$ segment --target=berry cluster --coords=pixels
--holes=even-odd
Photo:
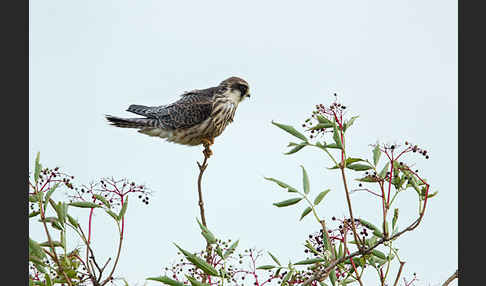
[[[123,199],[130,194],[137,194],[142,203],[149,205],[149,197],[152,193],[143,185],[139,185],[128,181],[128,179],[115,180],[115,179],[111,177],[109,178],[103,178],[95,183],[93,182],[87,185],[84,185],[80,187],[75,187],[73,192],[68,195],[70,202],[77,201],[88,201],[98,203],[100,206],[104,204],[95,196],[102,196],[109,202],[112,208],[117,208],[121,207],[122,197]]]
[[[342,126],[343,118],[343,113],[346,108],[347,107],[339,103],[338,104],[337,100],[328,107],[322,104],[315,105],[315,110],[313,110],[310,117],[303,122],[302,127],[307,128],[307,131],[311,133],[310,138],[314,138],[327,132],[332,132],[332,127],[329,123],[334,121],[340,126]],[[334,94],[336,97],[338,95]]]

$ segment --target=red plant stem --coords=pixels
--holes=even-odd
[[[255,280],[255,284],[256,286],[260,286],[259,282],[258,281],[258,276],[256,274],[256,270],[255,272],[256,267],[256,263],[254,258],[253,255],[252,251],[250,251],[250,259],[251,257],[253,267],[252,274],[254,276]]]
[[[121,235],[121,239],[123,239],[124,233],[124,216],[122,219]],[[122,194],[121,199],[121,206],[123,209],[124,202],[124,198]]]
[[[49,177],[41,188],[40,191],[41,192],[42,192],[44,188],[50,181],[53,175],[53,173],[51,173]]]
[[[356,277],[359,277],[359,274],[358,273],[352,257],[351,256],[350,260],[353,268],[356,274]],[[347,254],[350,255],[349,249],[346,249]]]

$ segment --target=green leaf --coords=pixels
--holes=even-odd
[[[276,203],[272,204],[278,207],[284,207],[288,206],[293,205],[301,201],[303,199],[301,198],[294,198],[286,200]]]
[[[379,177],[383,178],[385,177],[387,172],[388,172],[388,169],[390,164],[391,163],[387,162],[384,167],[380,172],[378,175]]]
[[[53,247],[63,247],[63,244],[61,242],[57,241],[52,241]],[[39,244],[39,245],[43,247],[50,247],[49,241],[46,241]]]
[[[42,259],[42,258],[46,258],[46,254],[43,251],[41,247],[37,242],[33,240],[29,237],[29,254],[31,253],[36,256]]]
[[[57,188],[60,184],[59,182],[57,183],[52,187],[48,190],[45,196],[44,207],[44,212],[46,211],[47,207],[47,205],[51,196],[53,193]]]
[[[274,182],[281,187],[288,190],[290,192],[299,192],[296,189],[289,185],[279,180],[273,178],[267,177],[263,177],[267,180]]]
[[[224,257],[222,256],[224,256],[220,247],[218,246],[220,245],[216,245],[216,249],[215,250],[218,255],[222,258]]]
[[[192,254],[185,250],[181,248],[176,244],[174,242],[174,244],[184,255],[188,261],[189,261],[197,267],[207,274],[214,276],[219,276],[219,272],[211,265],[199,257],[193,254]]]
[[[283,278],[281,284],[283,286],[283,285],[287,285],[288,284],[287,282],[291,277],[293,274],[294,270],[290,270]]]
[[[381,154],[380,147],[379,149],[379,144],[377,143],[373,151],[373,158],[374,166],[376,167],[379,161]]]
[[[40,214],[40,211],[34,211],[30,213],[29,214],[29,218],[35,217],[36,216]]]
[[[308,214],[312,211],[312,208],[311,207],[307,207],[303,212],[301,215],[300,219],[298,220],[301,220]]]
[[[366,176],[362,178],[355,179],[356,181],[365,182],[379,182],[380,180],[380,179],[371,175],[367,175],[369,176]]]
[[[123,219],[127,210],[128,202],[128,196],[127,196],[118,215],[118,219],[120,220]]]
[[[316,125],[308,129],[309,130],[317,130],[325,128],[330,128],[334,126],[335,125],[331,122],[329,123],[319,123]]]
[[[306,143],[302,143],[297,145],[293,148],[287,152],[283,154],[285,155],[289,155],[295,153],[299,151],[303,148],[309,144],[305,142]]]
[[[34,179],[34,180],[36,184],[39,178],[40,172],[42,168],[41,164],[40,163],[40,152],[37,152],[36,158],[35,161]]]
[[[106,207],[111,208],[111,206],[107,199],[104,197],[98,194],[93,194],[94,197],[103,203]]]
[[[369,222],[363,219],[359,219],[360,223],[366,227],[371,230],[373,230],[373,233],[377,236],[381,238],[383,237],[383,234],[381,232],[376,226]]]
[[[306,242],[305,247],[306,247],[315,254],[319,255],[319,256],[323,254],[319,252],[318,252],[307,239]]]
[[[371,252],[373,255],[379,258],[383,259],[387,259],[386,255],[382,252],[378,250],[374,249]]]
[[[197,281],[194,277],[187,275],[185,275],[187,279],[188,279],[192,286],[210,286],[210,284],[204,283]]]
[[[395,229],[395,227],[398,217],[399,213],[399,209],[397,208],[395,208],[394,211],[394,215],[392,221],[392,229]]]
[[[352,170],[359,171],[363,171],[367,170],[372,169],[372,167],[368,165],[361,164],[355,163],[356,164],[352,164],[345,166],[348,168]]]
[[[304,167],[304,166],[301,165],[302,170],[303,174],[303,189],[305,194],[308,194],[310,191],[310,185],[308,175]]]
[[[46,282],[46,286],[52,286],[53,285],[49,275],[45,275]]]
[[[350,126],[352,126],[354,122],[359,116],[353,116],[349,121],[345,122],[343,130],[344,133]]]
[[[294,265],[305,265],[312,264],[320,262],[324,262],[326,260],[323,258],[311,258],[313,259],[308,259],[304,260],[294,263]]]
[[[271,265],[263,265],[258,267],[255,269],[267,270],[275,268],[277,266]]]
[[[337,124],[334,124],[333,129],[333,139],[336,145],[340,149],[342,149],[342,143],[340,135],[340,132],[337,127]],[[329,145],[326,146],[329,147]]]
[[[332,285],[335,286],[337,278],[335,272],[335,271],[333,268],[330,273],[329,278],[331,282]]]
[[[320,123],[324,123],[334,125],[333,122],[321,115],[317,114],[316,117],[319,122]]]
[[[234,252],[239,242],[239,240],[235,241],[225,252],[223,258],[225,259]]]
[[[164,284],[172,286],[185,286],[185,284],[181,282],[174,280],[166,276],[160,276],[158,277],[152,277],[145,279],[148,280],[149,280],[161,282]]]
[[[58,220],[62,226],[63,225],[65,221],[67,209],[66,204],[63,202],[58,202],[55,209],[58,219]]]
[[[344,252],[343,248],[343,244],[344,243],[340,242],[339,247],[338,254],[337,258],[339,259],[339,258],[343,257],[344,253],[343,250]]]
[[[68,205],[70,205],[74,207],[85,208],[96,208],[100,207],[99,205],[91,202],[81,201],[77,202],[73,202]]]
[[[432,194],[428,194],[427,197],[427,198],[431,198],[438,194],[438,191],[433,192]]]
[[[281,265],[281,263],[279,261],[272,253],[268,252],[268,253],[275,263],[276,262],[280,267]]]
[[[104,209],[106,210],[104,211],[117,221],[121,220],[120,219],[118,215],[112,211],[108,209]]]
[[[314,202],[314,205],[318,205],[320,203],[330,190],[331,189],[326,189],[328,190],[325,190],[318,194],[319,195],[315,198]]]
[[[271,123],[273,124],[294,136],[302,140],[307,142],[308,141],[306,137],[301,133],[298,131],[293,127],[289,125],[282,124],[272,121]]]
[[[76,228],[78,228],[79,225],[78,221],[68,214],[67,213],[67,217],[69,221],[71,224],[72,225]]]
[[[202,225],[200,221],[196,218],[197,221],[200,227],[201,231],[201,233],[205,239],[206,239],[207,243],[212,244],[216,243],[216,238],[209,230],[206,226]]]
[[[322,147],[326,148],[341,149],[342,149],[341,145],[340,145],[333,143],[331,144],[326,144]]]

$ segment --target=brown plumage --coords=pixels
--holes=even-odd
[[[247,97],[250,97],[248,83],[243,79],[236,77],[230,77],[219,84],[218,86],[200,90],[194,90],[183,94],[180,99],[170,104],[150,107],[141,105],[130,105],[127,111],[143,116],[143,118],[123,118],[107,115],[106,118],[112,125],[124,128],[133,128],[138,129],[138,132],[151,136],[161,137],[170,142],[191,146],[203,144],[211,145],[216,136],[221,135],[227,125],[233,121],[235,113],[239,103]]]

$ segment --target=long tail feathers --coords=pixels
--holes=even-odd
[[[137,105],[134,104],[130,105],[126,111],[128,111],[139,115],[146,116],[147,116],[147,111],[149,108],[149,107],[141,105]]]
[[[155,119],[143,118],[122,118],[109,115],[105,115],[106,119],[113,125],[117,127],[126,128],[136,128],[141,129],[139,128],[153,127],[157,127],[158,123],[159,122]]]

